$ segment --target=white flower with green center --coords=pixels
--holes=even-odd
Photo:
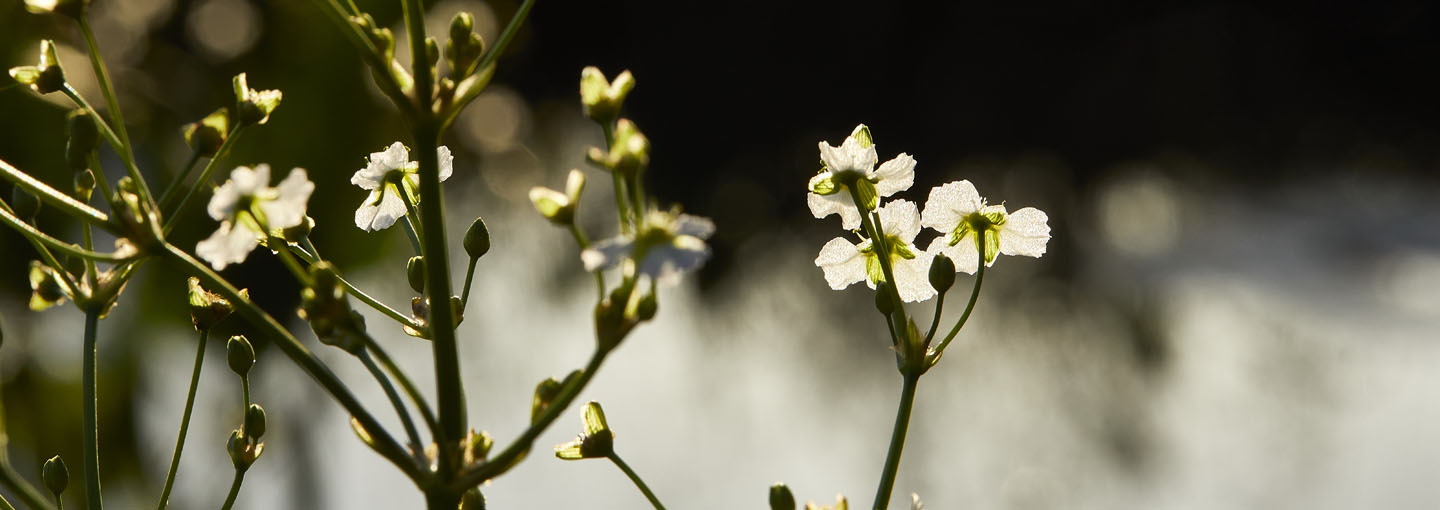
[[[305,220],[306,205],[315,185],[308,180],[305,170],[296,167],[277,187],[269,187],[270,169],[268,165],[263,164],[253,167],[238,167],[232,171],[229,179],[216,189],[207,207],[208,214],[222,224],[209,238],[197,243],[196,254],[208,262],[218,271],[230,264],[243,262],[248,255],[268,234],[298,225]]]
[[[706,218],[669,211],[651,209],[646,216],[644,229],[637,235],[624,235],[595,242],[581,253],[582,261],[587,271],[611,268],[627,261],[626,273],[647,276],[660,285],[675,285],[682,274],[699,268],[709,257],[710,251],[704,240],[714,233],[714,223]]]
[[[883,230],[898,293],[904,302],[920,302],[934,296],[936,292],[929,282],[928,271],[934,254],[920,251],[912,244],[920,229],[920,216],[914,203],[904,200],[897,200],[879,208],[880,223]],[[823,270],[825,278],[832,289],[841,290],[853,283],[865,281],[872,290],[885,279],[879,252],[872,239],[866,239],[857,244],[842,238],[835,238],[825,244],[814,263]]]
[[[861,226],[861,211],[857,208],[851,193],[852,186],[858,192],[868,211],[877,208],[879,197],[888,197],[913,185],[915,161],[911,156],[903,153],[875,168],[878,158],[869,128],[862,124],[856,127],[840,146],[834,147],[823,141],[818,143],[823,167],[821,172],[809,181],[808,204],[815,218],[824,218],[832,214],[839,214],[844,229],[855,230]]]
[[[358,228],[368,231],[376,231],[390,227],[401,217],[406,215],[406,198],[413,200],[418,194],[418,163],[409,160],[408,149],[397,140],[384,151],[370,154],[367,166],[359,170],[352,176],[351,183],[371,192],[355,213],[355,223]],[[439,168],[439,180],[443,182],[453,174],[453,156],[447,146],[441,146],[436,149]]]
[[[949,183],[931,190],[921,217],[921,225],[940,231],[941,235],[935,238],[926,251],[930,253],[945,253],[954,263],[958,271],[974,274],[978,267],[978,233],[984,233],[986,267],[991,266],[999,254],[1038,257],[1044,255],[1050,235],[1047,214],[1030,206],[1007,214],[1004,205],[988,205],[968,180]]]

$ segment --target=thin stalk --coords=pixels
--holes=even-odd
[[[247,411],[251,403],[250,386],[248,375],[241,375],[241,383],[243,404],[242,411]]]
[[[100,309],[90,308],[85,311],[85,321],[82,368],[83,416],[83,438],[82,449],[86,482],[87,507],[91,510],[100,510],[102,506],[99,467],[98,438],[97,377],[98,375],[97,356],[98,320]]]
[[[435,415],[411,378],[399,367],[382,347],[377,343],[373,337],[367,334],[363,336],[367,347],[371,353],[394,379],[399,383],[413,403],[424,420],[432,435],[437,433],[438,425]]]
[[[411,221],[411,216],[407,213],[406,217],[402,218],[404,230],[415,254],[420,256],[423,252],[418,232],[415,224]]]
[[[57,208],[69,216],[76,217],[117,235],[123,235],[115,225],[111,225],[106,214],[63,193],[38,180],[0,159],[0,176],[41,199],[46,204]]]
[[[93,258],[83,258],[85,269],[84,279],[92,290],[98,288],[98,268]],[[93,251],[93,235],[90,225],[81,221],[82,233],[82,248],[88,251]]]
[[[0,510],[15,510],[14,506],[6,499],[5,499],[3,495],[0,495]]]
[[[978,251],[979,262],[974,285],[972,292],[966,307],[961,316],[948,334],[934,350],[934,354],[930,355],[932,358],[942,352],[951,342],[966,323],[971,315],[977,301],[983,282],[986,267],[985,260],[985,250],[983,240],[976,239],[979,244]]]
[[[897,473],[912,411],[917,386],[920,375],[918,372],[904,374],[904,382],[890,443],[873,506],[874,510],[882,510],[887,509]]]
[[[306,269],[300,265],[289,249],[284,250],[278,250],[275,252],[277,256],[287,268],[296,278],[298,282],[307,287],[312,284],[311,278]]]
[[[633,209],[637,231],[644,228],[646,220],[646,198],[643,191],[642,174],[638,173],[631,178],[631,190],[629,194],[633,204]]]
[[[43,263],[54,269],[60,277],[62,283],[70,290],[73,299],[89,299],[82,293],[82,289],[69,273],[50,251],[42,241],[46,239],[52,239],[40,232],[31,225],[14,217],[13,212],[4,201],[0,199],[0,220],[4,220],[8,225],[13,220],[15,227],[24,233],[35,232],[39,236],[25,236],[42,259]],[[68,246],[68,243],[60,243],[57,239],[57,243]]]
[[[419,331],[424,330],[423,326],[398,311],[366,293],[344,278],[337,270],[336,275],[337,279],[346,290],[348,294],[352,295],[362,302],[403,325]],[[317,254],[309,253],[298,247],[291,247],[291,251],[311,265],[321,260]],[[308,239],[304,241],[312,250],[314,245],[309,245]]]
[[[169,258],[181,265],[186,274],[198,277],[207,288],[219,293],[235,305],[237,313],[274,343],[276,347],[308,374],[370,433],[373,443],[373,448],[419,485],[428,484],[427,476],[401,446],[390,435],[328,367],[272,317],[263,311],[252,301],[226,280],[220,277],[206,265],[168,242],[164,247]]]
[[[475,257],[470,257],[468,264],[461,298],[462,310],[468,303],[468,299],[473,282],[475,269],[479,259]]]
[[[892,340],[898,347],[908,323],[902,300],[899,296],[888,248],[883,228],[878,221],[873,221],[870,212],[861,209],[862,225],[865,231],[869,235],[881,265],[886,281],[892,283],[885,288],[889,288],[894,306],[895,319],[891,328]],[[852,186],[850,190],[853,201],[858,209],[862,201],[858,192]]]
[[[651,490],[631,467],[623,461],[620,456],[612,451],[608,457],[617,467],[623,471],[626,475],[637,487],[656,510],[665,510],[663,505]]]
[[[49,497],[14,470],[7,459],[0,459],[0,481],[13,490],[21,502],[33,510],[51,510],[55,507],[48,501]]]
[[[0,222],[16,230],[23,236],[38,244],[52,248],[62,253],[82,258],[91,261],[101,261],[115,263],[123,262],[131,259],[103,253],[95,252],[55,238],[39,230],[32,225],[15,216],[9,207],[0,207]]]
[[[532,421],[531,425],[502,451],[487,462],[473,469],[463,472],[450,487],[455,490],[462,491],[494,478],[511,468],[520,458],[528,453],[537,437],[547,429],[570,405],[591,380],[610,351],[596,350],[587,365],[576,378],[564,387],[539,417]]]
[[[380,89],[397,107],[408,120],[415,115],[414,106],[407,100],[403,91],[390,73],[390,62],[386,60],[359,27],[352,23],[344,8],[335,0],[312,0],[324,14],[335,23],[345,37],[358,51],[363,61],[371,67],[374,80]]]
[[[456,98],[449,109],[442,117],[440,125],[442,129],[448,127],[465,107],[478,96],[493,75],[498,57],[502,54],[518,33],[518,29],[523,24],[534,4],[534,0],[524,0],[494,43],[476,64],[472,76],[481,78],[476,87],[472,87],[461,96]]]
[[[113,126],[123,147],[117,147],[131,177],[135,181],[140,197],[152,207],[158,206],[136,164],[131,143],[121,110],[108,73],[99,52],[93,33],[86,16],[80,16],[78,22],[86,42],[91,63],[106,101]]]
[[[361,350],[356,355],[380,385],[397,413],[411,443],[412,452],[417,455],[417,460],[423,459],[424,444],[421,439],[409,413],[400,396],[382,369],[378,366],[365,350]]]
[[[167,205],[173,200],[175,192],[182,188],[195,168],[198,161],[202,156],[201,152],[193,150],[191,155],[183,167],[182,172],[171,181],[162,192],[160,197],[161,211],[165,210]],[[225,138],[228,142],[229,137]]]
[[[56,506],[58,510],[64,510],[63,498],[63,494],[55,494]]]
[[[178,466],[183,452],[189,424],[198,388],[199,379],[202,369],[209,331],[208,329],[202,329],[199,333],[199,338],[186,402],[171,461],[158,506],[158,510],[163,510],[168,506],[168,502],[178,470]]]
[[[110,204],[113,195],[102,167],[99,161],[97,151],[91,151],[87,156],[88,167],[91,168],[95,175],[97,188],[100,193],[103,202]]]
[[[406,208],[407,214],[406,213],[407,224],[411,229],[414,236],[417,242],[417,253],[423,252],[419,244],[419,240],[424,238],[425,231],[424,220],[419,215],[417,205],[419,198],[412,193],[408,184],[402,184],[396,187],[403,199],[402,202]]]
[[[579,248],[582,252],[588,248],[589,244],[588,239],[576,224],[573,221],[569,226],[569,230],[576,241]],[[605,279],[602,271],[598,269],[592,272],[596,281],[597,295],[597,300],[603,301],[605,297]]]
[[[923,342],[923,347],[928,348],[939,326],[943,313],[944,302],[947,292],[939,292],[934,310],[934,316],[930,327]]]
[[[238,139],[239,135],[246,126],[242,124],[233,128],[217,150],[216,154],[210,159],[193,185],[181,197],[180,202],[171,209],[168,202],[161,206],[162,216],[165,220],[163,232],[168,235],[183,216],[185,211],[198,191],[206,187],[215,171]],[[184,184],[177,180],[174,186],[180,187]]]
[[[233,480],[226,499],[222,506],[222,510],[231,510],[238,496],[245,474],[245,470],[237,469],[234,476]]]

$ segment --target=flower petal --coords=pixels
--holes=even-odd
[[[949,257],[955,265],[957,272],[962,272],[973,275],[978,269],[978,251],[973,233],[968,233],[955,246],[948,245],[948,235],[937,236],[924,251],[932,258],[934,254],[942,253]]]
[[[823,270],[826,281],[832,289],[838,290],[843,289],[854,283],[866,280],[866,258],[855,245],[843,238],[834,238],[823,246],[814,263]]]
[[[879,178],[874,184],[880,197],[888,197],[897,192],[908,189],[913,185],[915,176],[914,171],[916,164],[915,160],[910,155],[903,153],[882,164],[871,176]]]
[[[1050,237],[1050,230],[1046,213],[1032,207],[1026,207],[1009,214],[1005,223],[999,226],[999,237],[1000,253],[1008,255],[1020,255],[1034,257],[1041,257],[1045,252],[1047,243]]]
[[[967,180],[956,181],[931,189],[921,217],[921,224],[946,234],[952,232],[967,215],[978,211],[984,206],[984,202],[973,185]]]
[[[209,262],[215,270],[223,270],[228,264],[243,262],[251,251],[259,244],[259,238],[256,233],[248,228],[242,227],[237,228],[229,221],[224,221],[210,237],[197,243],[196,254],[201,258]]]
[[[315,187],[314,183],[308,180],[306,170],[296,167],[277,187],[278,195],[276,199],[261,202],[260,206],[266,217],[268,223],[267,227],[273,229],[283,229],[297,225],[304,220],[307,202]]]
[[[388,185],[372,191],[363,204],[357,209],[355,217],[356,225],[363,230],[376,231],[390,227],[401,217],[407,215],[403,200],[395,191],[393,187]]]
[[[681,274],[697,269],[708,259],[710,251],[703,241],[696,237],[685,235],[674,238],[672,243],[653,246],[647,252],[638,269],[639,274],[650,276],[661,286],[672,286],[679,283]]]
[[[586,271],[594,271],[598,269],[607,269],[618,265],[630,252],[634,243],[633,239],[626,237],[614,237],[593,243],[581,253],[581,258]]]
[[[886,236],[895,236],[907,243],[912,243],[920,230],[920,216],[914,203],[907,200],[900,199],[881,206],[878,211],[882,227]]]
[[[928,275],[933,255],[926,252],[920,252],[912,259],[897,258],[892,267],[896,282],[896,288],[903,302],[920,302],[935,296],[938,292],[930,285]]]
[[[840,192],[829,195],[820,195],[808,192],[807,201],[813,216],[818,219],[822,219],[832,214],[840,214],[843,229],[850,230],[861,228],[861,217],[858,209],[854,204],[853,199],[848,192]]]
[[[700,239],[706,239],[710,237],[715,230],[715,225],[710,219],[698,216],[685,214],[680,214],[675,221],[676,225],[674,234],[678,236],[691,236]]]
[[[837,173],[849,171],[864,174],[870,173],[878,159],[874,146],[862,147],[859,141],[851,135],[838,147],[831,146],[826,142],[822,141],[818,143],[822,160],[830,172]]]
[[[447,146],[437,146],[438,172],[439,180],[443,182],[449,178],[453,172],[453,164],[454,158],[450,150]]]

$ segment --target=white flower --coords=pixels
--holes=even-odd
[[[645,229],[636,236],[624,235],[595,242],[580,254],[587,272],[614,267],[624,261],[629,261],[626,271],[649,277],[661,285],[672,285],[678,282],[681,274],[699,268],[709,257],[710,251],[704,240],[714,233],[715,226],[709,219],[696,216],[652,209],[646,216]]]
[[[957,270],[973,274],[978,268],[977,232],[984,232],[986,267],[992,265],[998,254],[1038,257],[1044,255],[1050,235],[1047,214],[1030,206],[1008,214],[1003,205],[988,205],[968,180],[949,183],[931,190],[921,218],[921,225],[940,231],[942,235],[935,238],[926,251],[930,253],[944,253],[955,263]]]
[[[400,193],[406,193],[413,196],[418,189],[418,164],[408,160],[408,150],[397,140],[384,151],[370,154],[367,166],[359,170],[352,176],[351,183],[372,192],[356,211],[355,222],[358,228],[369,231],[376,231],[390,227],[401,217],[406,215],[405,199]],[[439,146],[437,150],[440,182],[447,180],[453,172],[453,156],[447,146]]]
[[[242,262],[268,233],[299,225],[304,220],[307,201],[314,189],[314,184],[308,180],[305,170],[296,167],[277,187],[269,187],[270,167],[262,163],[253,168],[239,167],[232,171],[230,178],[216,189],[207,207],[210,216],[221,223],[218,229],[208,238],[197,244],[195,253],[212,264],[219,271],[229,264]]]
[[[897,200],[879,208],[880,223],[886,239],[897,291],[904,302],[920,302],[934,296],[936,292],[929,282],[928,273],[933,254],[916,250],[912,243],[920,230],[920,217],[915,204],[905,200]],[[832,289],[841,290],[856,282],[864,281],[873,289],[885,278],[878,253],[872,240],[866,239],[856,245],[843,238],[834,238],[825,245],[814,262],[823,270],[826,279]]]
[[[861,223],[860,212],[855,205],[849,186],[855,184],[863,197],[870,193],[878,197],[888,197],[913,185],[915,161],[911,156],[903,153],[875,168],[878,157],[868,128],[862,124],[856,127],[850,136],[838,147],[834,147],[823,141],[818,143],[824,169],[809,181],[808,204],[815,218],[824,218],[832,214],[840,214],[843,228],[851,230],[859,229]]]

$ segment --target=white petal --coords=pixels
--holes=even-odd
[[[268,223],[267,227],[273,229],[283,229],[297,225],[304,220],[307,202],[315,186],[308,178],[304,169],[296,168],[277,187],[278,197],[273,200],[264,201],[260,205]]]
[[[921,225],[940,231],[945,234],[952,232],[967,215],[979,211],[985,203],[969,180],[956,181],[931,189],[921,219]]]
[[[407,215],[403,200],[396,193],[392,186],[386,186],[372,191],[363,204],[357,209],[355,217],[356,225],[363,230],[376,231],[390,227],[401,217]]]
[[[1046,213],[1031,207],[1026,207],[1009,214],[1005,223],[1000,226],[1000,253],[1008,255],[1020,255],[1034,257],[1041,257],[1045,252],[1047,243],[1050,237],[1050,230]]]
[[[660,286],[672,286],[678,283],[683,273],[697,269],[708,259],[710,252],[708,246],[698,238],[690,236],[680,236],[675,239],[673,243],[651,247],[639,267],[638,273],[654,278]]]
[[[196,247],[196,254],[201,258],[209,262],[215,270],[223,270],[228,264],[243,262],[248,255],[259,243],[257,234],[245,227],[234,228],[231,222],[225,220],[210,237],[199,242]]]
[[[915,203],[901,199],[881,206],[878,211],[882,228],[887,236],[895,236],[907,243],[913,243],[915,237],[920,229],[920,217]]]
[[[450,150],[447,146],[441,146],[437,147],[438,175],[440,181],[445,181],[453,174],[453,164],[454,158]]]
[[[978,270],[978,249],[976,248],[974,234],[970,233],[961,239],[959,243],[953,246],[948,245],[948,234],[935,237],[925,251],[932,257],[938,253],[943,253],[952,260],[958,272],[973,274]]]
[[[233,183],[237,192],[243,195],[252,195],[256,194],[263,189],[268,186],[270,171],[268,164],[258,164],[253,169],[245,167],[237,167],[231,174],[229,182]]]
[[[593,243],[581,253],[582,262],[587,272],[599,269],[607,269],[618,265],[630,252],[633,246],[633,240],[625,237],[614,237]]]
[[[232,181],[228,180],[214,190],[212,197],[207,206],[207,212],[211,218],[220,221],[225,220],[233,215],[235,207],[238,203],[241,197]]]
[[[396,141],[386,151],[371,153],[366,167],[356,171],[349,182],[364,189],[371,190],[375,189],[381,185],[384,178],[390,171],[402,168],[407,163],[408,153],[401,142]]]
[[[822,219],[832,214],[840,214],[843,228],[852,231],[861,227],[861,216],[851,197],[847,191],[828,195],[821,195],[813,193],[808,193],[807,202],[814,217]]]
[[[715,230],[715,225],[710,219],[698,216],[684,214],[680,214],[676,220],[676,228],[674,234],[681,236],[691,236],[700,239],[706,239],[710,237]]]
[[[879,178],[875,185],[878,195],[882,197],[888,197],[897,192],[909,189],[913,184],[915,175],[914,170],[916,162],[910,155],[903,153],[882,164],[871,176]]]
[[[892,268],[896,282],[896,288],[903,302],[916,302],[923,301],[935,296],[937,292],[929,283],[929,269],[933,256],[925,252],[921,252],[913,259],[900,258],[895,261]]]
[[[840,147],[834,147],[823,141],[819,142],[821,157],[828,170],[834,173],[849,171],[867,174],[873,169],[878,158],[874,146],[861,148],[859,141],[853,137],[847,137]]]
[[[826,281],[832,289],[838,290],[843,289],[854,283],[866,280],[866,258],[854,245],[844,238],[834,238],[823,246],[814,263],[823,270]]]

